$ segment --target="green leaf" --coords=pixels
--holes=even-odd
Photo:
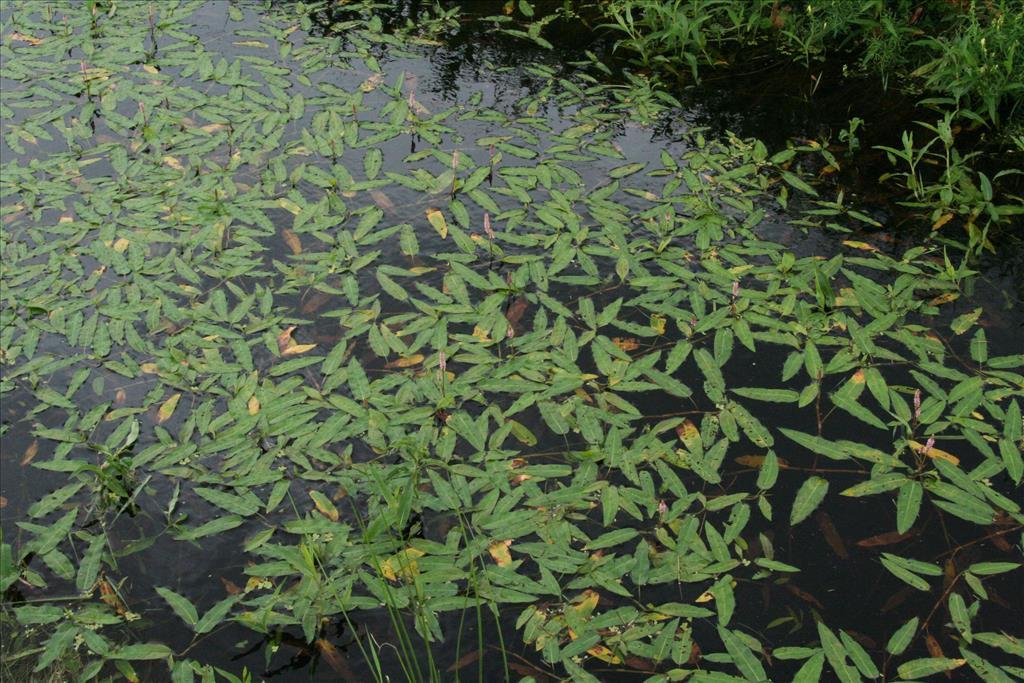
[[[194,628],[198,621],[198,614],[196,609],[188,599],[181,595],[164,587],[156,587],[156,592],[169,604],[176,615],[177,615],[190,626]]]
[[[819,650],[806,661],[796,673],[792,679],[792,683],[817,683],[820,679],[824,663],[824,652]]]
[[[897,531],[901,534],[908,532],[918,517],[923,495],[923,487],[919,482],[911,480],[903,484],[900,488],[897,500]]]
[[[919,621],[919,617],[913,617],[896,631],[889,640],[886,646],[886,650],[893,655],[899,655],[903,653],[909,645],[916,633]]]
[[[767,675],[759,660],[742,639],[720,624],[718,630],[719,635],[729,654],[737,668],[747,681],[754,683],[761,683],[769,680]]]
[[[825,499],[829,486],[828,481],[818,476],[812,476],[803,482],[795,497],[790,517],[790,525],[794,526],[805,520],[819,505]]]
[[[900,678],[909,680],[920,679],[934,674],[952,670],[961,666],[966,662],[962,659],[953,659],[942,657],[934,657],[930,658],[922,658],[909,661],[902,664],[897,668],[897,673]]]
[[[955,592],[950,594],[948,601],[949,612],[955,627],[963,637],[965,641],[969,643],[973,641],[973,635],[971,627],[971,618],[968,609],[962,596]]]
[[[744,397],[756,400],[781,403],[796,403],[799,398],[799,393],[795,391],[786,389],[756,388],[751,387],[739,387],[731,389],[732,392]]]

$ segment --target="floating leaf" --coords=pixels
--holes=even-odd
[[[797,493],[790,515],[790,525],[794,526],[807,518],[825,498],[829,487],[828,481],[818,476],[812,476],[804,481]]]

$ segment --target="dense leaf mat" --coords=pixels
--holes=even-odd
[[[41,646],[28,664],[39,672],[62,665],[86,680],[145,666],[151,680],[234,680],[227,660],[205,661],[190,648],[224,628],[290,637],[350,681],[372,675],[379,654],[396,678],[477,677],[477,659],[516,675],[708,681],[915,679],[958,668],[994,682],[1021,676],[1022,632],[1006,632],[1019,592],[1021,436],[1024,355],[988,347],[982,308],[943,312],[960,297],[960,273],[930,245],[895,254],[866,241],[832,242],[786,225],[818,192],[796,172],[793,150],[772,154],[755,140],[712,139],[674,124],[674,139],[653,133],[652,123],[671,121],[678,104],[637,76],[612,84],[558,65],[540,50],[534,64],[482,69],[482,89],[441,96],[414,75],[453,28],[452,16],[386,26],[366,3],[244,6],[169,2],[14,3],[3,16],[2,332],[5,468],[36,468],[48,488],[44,497],[5,510],[0,583],[10,613]],[[843,509],[865,519],[857,552],[870,575],[843,595],[894,603],[884,632],[865,635],[846,622],[843,603],[823,606],[800,573],[805,558],[848,550],[827,512]],[[219,553],[236,578],[210,589],[170,573],[131,574],[133,556],[160,565],[154,549],[185,558]],[[833,545],[802,552],[788,542],[807,521]],[[363,615],[391,614],[390,632],[361,625]],[[540,35],[528,25],[494,24],[526,39]],[[347,663],[331,633],[346,623]]]

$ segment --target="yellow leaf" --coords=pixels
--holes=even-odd
[[[130,243],[128,239],[122,237],[118,239],[113,243],[112,247],[115,252],[120,253],[124,253],[127,249]]]
[[[912,440],[908,442],[912,449],[919,454],[932,458],[945,460],[954,465],[959,465],[959,458],[948,452],[937,448],[933,446],[929,447],[925,444]]]
[[[879,251],[877,247],[868,243],[860,241],[848,240],[844,240],[843,243],[846,246],[867,251],[875,252]]]
[[[146,374],[157,374],[159,371],[159,366],[155,363],[150,362],[148,363],[144,363],[140,365],[140,369]]]
[[[247,407],[249,415],[255,415],[259,413],[261,406],[259,401],[257,397],[254,395],[249,398]]]
[[[281,355],[286,356],[301,354],[316,348],[317,344],[294,344],[285,348]]]
[[[438,233],[442,239],[446,239],[448,232],[448,227],[444,216],[441,211],[435,208],[430,208],[426,210],[426,215],[428,220]]]
[[[851,379],[856,384],[863,384],[865,381],[865,374],[863,369],[858,369],[853,375]]]
[[[936,297],[929,301],[930,305],[937,306],[943,305],[956,300],[960,297],[960,292],[947,292]]]
[[[224,124],[216,123],[201,126],[200,130],[207,133],[211,134],[219,132],[225,128]]]
[[[611,664],[620,664],[622,660],[618,657],[607,647],[599,644],[587,650],[588,653],[598,659]]]
[[[269,46],[267,44],[261,41],[255,40],[245,40],[241,41],[234,41],[233,44],[237,46],[252,47],[266,48]]]
[[[666,326],[666,319],[664,316],[655,314],[650,316],[650,327],[660,335],[665,334]]]
[[[157,424],[162,424],[169,420],[172,416],[181,397],[181,393],[176,393],[166,400],[161,406],[158,411],[157,420]]]
[[[156,75],[160,73],[158,68],[148,64],[142,66],[143,70],[152,75]]]
[[[946,213],[941,216],[934,222],[932,226],[932,230],[938,230],[950,221],[955,216],[951,213]]]
[[[12,32],[8,37],[13,41],[17,41],[24,42],[32,46],[37,46],[43,43],[43,39],[36,38],[32,36],[16,32]]]
[[[285,243],[291,250],[294,255],[298,255],[302,253],[302,246],[300,238],[292,229],[284,229],[282,232],[282,236]]]
[[[492,542],[488,547],[488,551],[499,567],[509,566],[512,562],[510,551],[511,540],[505,540]]]
[[[487,330],[484,329],[479,326],[475,326],[473,331],[472,336],[478,339],[482,342],[486,342],[491,341]]]
[[[184,171],[184,168],[180,161],[174,157],[169,155],[163,157],[163,162],[168,166],[175,170],[180,171]]]
[[[302,210],[302,208],[292,200],[285,198],[279,198],[277,201],[277,206],[288,211],[294,215],[298,215]]]
[[[695,600],[696,603],[704,603],[712,601],[714,599],[714,595],[709,591],[706,591]]]
[[[412,354],[414,355],[400,358],[388,363],[385,367],[392,368],[408,368],[422,363],[425,357],[421,354]]]
[[[34,440],[26,449],[20,462],[22,466],[29,464],[37,455],[39,448],[38,440]]]
[[[370,92],[380,85],[383,81],[383,74],[375,73],[369,77],[360,85],[360,89],[364,92]]]
[[[421,557],[426,553],[414,548],[407,548],[393,556],[381,564],[381,573],[386,579],[394,581],[400,576],[404,578],[411,578],[419,574],[416,558]]]

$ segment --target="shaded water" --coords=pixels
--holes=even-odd
[[[147,289],[127,314],[107,299],[105,315],[136,321],[149,339],[164,339],[160,355],[115,339],[112,351],[90,355],[87,349],[80,363],[50,371],[41,384],[35,373],[5,366],[2,451],[3,539],[16,547],[28,540],[25,526],[19,526],[35,501],[67,482],[67,475],[32,467],[51,459],[60,441],[46,438],[45,429],[60,429],[69,415],[59,405],[40,412],[40,385],[63,392],[82,365],[91,370],[68,411],[80,415],[109,402],[109,410],[127,409],[98,425],[91,441],[102,442],[128,416],[142,423],[133,458],[149,453],[134,482],[144,484],[133,498],[93,508],[85,493],[58,508],[76,506],[76,501],[89,508],[78,522],[90,535],[102,531],[117,560],[105,573],[116,581],[130,611],[142,617],[118,629],[130,640],[165,642],[177,655],[237,672],[244,666],[268,680],[368,680],[371,675],[346,620],[334,615],[318,625],[318,645],[309,645],[300,624],[270,625],[268,635],[228,622],[196,640],[152,587],[165,586],[185,596],[203,613],[249,581],[252,563],[267,560],[243,549],[243,543],[265,529],[281,529],[301,519],[314,520],[308,527],[323,533],[308,495],[311,489],[335,498],[342,520],[357,528],[356,511],[369,517],[383,512],[343,490],[349,480],[333,478],[352,463],[400,462],[390,433],[339,436],[337,441],[310,447],[309,429],[350,408],[324,403],[323,378],[302,367],[276,376],[281,350],[274,347],[282,329],[295,325],[294,342],[318,345],[318,354],[349,338],[346,352],[374,380],[403,375],[377,351],[384,329],[353,335],[360,313],[380,296],[388,329],[415,323],[415,308],[395,294],[407,280],[442,293],[432,299],[455,308],[450,263],[464,262],[496,289],[503,281],[514,291],[503,304],[475,321],[473,314],[455,310],[445,333],[459,344],[425,350],[418,386],[437,373],[436,350],[448,348],[458,376],[471,376],[481,354],[467,351],[476,327],[494,334],[512,328],[513,336],[489,348],[509,359],[521,353],[549,362],[556,352],[542,340],[553,334],[549,318],[562,316],[556,304],[581,311],[582,301],[591,300],[598,315],[618,300],[649,295],[650,281],[632,282],[640,269],[664,272],[654,255],[628,262],[629,276],[617,275],[618,234],[605,237],[602,217],[586,200],[609,184],[609,178],[630,163],[660,168],[663,152],[674,160],[701,153],[696,126],[710,126],[707,138],[724,136],[726,130],[767,140],[775,153],[786,139],[816,134],[837,120],[835,109],[819,108],[816,100],[771,99],[767,106],[752,107],[732,80],[711,81],[696,91],[681,94],[683,109],[665,109],[634,90],[617,103],[607,90],[573,100],[567,89],[580,86],[582,70],[573,64],[592,46],[585,33],[571,35],[549,52],[499,32],[480,20],[445,26],[426,40],[391,47],[336,24],[359,19],[342,10],[317,11],[304,29],[292,4],[265,10],[243,3],[200,3],[187,21],[183,17],[145,37],[146,27],[102,28],[96,42],[110,50],[122,31],[141,34],[140,64],[157,65],[161,80],[136,83],[152,117],[174,119],[142,145],[120,118],[136,117],[138,104],[127,97],[105,110],[101,102],[76,155],[96,162],[83,166],[75,181],[30,189],[26,180],[5,180],[4,252],[17,256],[19,279],[5,291],[4,326],[19,329],[3,339],[5,354],[14,346],[57,359],[81,351],[44,324],[36,342],[27,344],[15,319],[52,318],[56,299],[83,300],[120,285],[126,257],[154,262],[174,253],[173,268],[160,276],[175,284],[167,290],[190,317],[141,325],[156,289]],[[891,503],[877,498],[829,496],[827,503],[801,525],[791,527],[784,514],[809,472],[829,475],[834,493],[863,480],[869,469],[863,462],[831,463],[796,451],[782,436],[774,449],[793,466],[784,469],[770,495],[776,515],[770,521],[757,516],[741,531],[750,558],[767,557],[799,567],[799,575],[779,574],[770,580],[739,578],[733,623],[771,646],[816,641],[815,615],[855,636],[872,653],[880,653],[893,629],[914,615],[931,618],[929,628],[950,656],[955,652],[940,591],[914,591],[880,566],[877,548],[856,543],[894,529]],[[173,188],[166,195],[207,216],[174,216],[178,222],[168,241],[127,231],[129,244],[121,252],[114,246],[121,231],[103,232],[100,212],[88,208],[90,193],[125,192],[117,177],[127,175],[104,144],[122,144],[141,156],[149,153],[166,183],[200,188],[175,198]],[[898,259],[917,239],[882,229],[840,235],[794,228],[790,223],[813,200],[792,197],[787,208],[750,190],[749,213],[764,212],[754,231],[720,237],[722,244],[756,250],[753,238],[783,245],[798,258],[879,253]],[[992,525],[980,526],[931,510],[920,519],[912,535],[880,550],[937,562],[953,574],[976,561],[1017,560],[1020,522],[1004,514]],[[945,331],[957,316],[983,306],[989,357],[1020,353],[1020,255],[1012,251],[987,264],[973,291],[930,315],[908,314],[909,324]],[[183,446],[198,440],[198,449],[209,447],[223,427],[205,428],[227,413],[239,384],[216,384],[225,357],[239,358],[237,347],[221,344],[220,337],[241,331],[250,339],[251,370],[282,384],[294,376],[303,379],[281,394],[263,393],[255,414],[271,413],[260,433],[210,447],[196,456]],[[452,447],[455,461],[472,462],[481,469],[518,455],[535,464],[597,469],[586,464],[596,450],[612,450],[606,438],[590,439],[584,429],[555,434],[549,421],[533,408],[515,416],[524,428],[537,437],[537,444],[491,447],[499,455],[478,458],[468,442]],[[447,187],[435,192],[420,191],[394,180],[374,185],[389,172],[407,175],[413,167],[440,178],[455,149],[481,169],[502,152],[505,162],[479,185],[507,191],[490,194],[498,209],[488,212],[498,232],[497,255],[483,231],[484,205],[465,200],[468,224],[460,226],[448,205]],[[59,234],[61,216],[97,224],[97,240],[108,248],[82,249],[80,267],[83,275],[105,267],[90,288],[63,293],[57,280],[35,290],[25,270],[60,255],[25,255],[15,247]],[[193,541],[175,539],[184,530],[224,517],[224,509],[193,492],[197,484],[227,487],[247,477],[262,504],[278,481],[246,462],[269,455],[291,478],[287,495],[275,510],[258,514],[227,531]],[[343,166],[368,183],[345,187],[328,152],[313,153],[305,136],[317,127],[316,111],[333,111],[356,122],[365,141],[404,104],[421,121],[454,106],[457,109],[419,132],[404,130],[373,145],[345,143]],[[517,675],[556,676],[533,646],[521,643],[516,623],[524,605],[500,604],[500,632],[488,615],[481,660],[488,676],[500,676],[508,666]],[[778,383],[791,348],[761,341],[753,353],[731,338],[723,367],[725,385],[801,389],[801,380]],[[27,130],[34,142],[6,134],[38,111],[14,106],[34,83],[5,76],[5,138],[0,154],[24,166],[67,152],[68,145]],[[624,175],[635,192],[614,191],[628,240],[657,241],[656,228],[636,217],[658,218],[650,196],[660,197],[668,177]],[[663,300],[638,301],[617,316],[615,334],[635,340],[641,352],[671,348],[693,336],[689,320],[642,338]],[[461,663],[462,675],[476,678],[477,663],[462,657],[480,647],[475,616],[452,610],[439,617],[446,641],[434,651],[445,679],[455,674],[446,670]],[[674,397],[655,385],[627,396],[649,429],[662,419],[691,416],[698,424],[719,402],[697,391],[691,400]],[[665,602],[693,603],[708,587],[705,582],[634,586],[624,579],[633,597],[614,594],[612,579],[595,579],[603,609]],[[1009,574],[986,580],[992,599],[974,629],[1020,633],[1014,615],[1024,605],[1020,584]],[[715,485],[679,469],[690,492],[701,491],[708,499],[752,486],[758,470],[734,459],[765,451],[744,440],[722,463],[721,481]],[[232,88],[215,82],[225,75],[196,77],[197,67],[182,55],[183,34],[211,55],[212,72],[229,71],[235,59],[255,56],[237,78],[270,102],[225,99]],[[263,128],[212,145],[197,144],[194,158],[160,136],[212,124],[211,137],[222,134],[235,115],[242,119],[265,105],[276,116],[244,124]],[[827,403],[817,411],[746,401],[745,406],[774,430],[786,428],[817,434]],[[109,217],[118,227],[160,231],[161,222],[171,220],[174,210],[149,205],[129,190]],[[675,496],[653,465],[635,478],[615,464],[602,466],[600,480],[624,489],[659,491],[650,502],[671,504]],[[586,668],[602,680],[642,680],[667,666],[639,654],[614,664],[591,659]],[[843,412],[829,418],[828,438],[863,442],[890,453],[892,440],[883,430],[866,433],[866,426]],[[29,566],[47,578],[46,589],[18,582],[10,597],[30,601],[74,594],[74,584],[31,557]],[[407,521],[417,536],[443,544],[458,520],[452,511],[425,508]],[[330,240],[343,231],[373,238],[362,252],[380,250],[375,266],[345,272],[346,245]],[[363,636],[394,644],[397,637],[384,609],[351,612],[349,616]],[[601,505],[564,505],[573,524],[593,539],[606,531]],[[272,293],[273,307],[260,312],[263,320],[226,323],[245,294]],[[400,4],[384,14],[378,36],[402,29],[406,19],[423,24],[422,4]],[[443,421],[428,400],[416,398],[431,409],[419,413],[419,434],[411,427],[404,438],[420,446],[445,439],[427,428]],[[205,111],[202,97],[196,96],[195,115],[176,101],[161,112],[161,90],[189,87],[218,101]],[[513,400],[492,385],[461,407],[473,420],[493,405],[507,409]],[[941,333],[951,364],[971,369],[969,337]],[[536,168],[529,149],[551,162],[548,182],[533,174],[519,187],[515,168]],[[584,214],[584,224],[602,239],[561,239],[573,213]],[[714,654],[714,621],[693,620],[693,641]],[[896,363],[885,369],[889,386],[916,387],[907,367]],[[434,207],[448,211],[451,235],[443,238],[423,216]],[[715,290],[699,280],[702,296],[728,307],[731,275]],[[674,373],[694,390],[702,383],[700,371],[691,359]],[[637,526],[653,541],[662,525],[655,505]],[[576,361],[581,372],[602,377],[608,373],[597,359],[581,353]],[[320,42],[304,63],[293,58],[311,37],[338,36],[337,44]],[[743,223],[742,209],[730,204],[707,223]],[[690,234],[671,236],[677,257],[702,250],[693,246]],[[580,381],[579,422],[599,391]],[[581,246],[567,261],[548,275],[542,265],[576,244]],[[379,650],[392,676],[401,676],[394,645]],[[279,135],[278,147],[289,152],[276,157],[253,140]],[[238,142],[252,152],[223,180]],[[66,55],[67,69],[95,56],[73,46]],[[169,675],[160,661],[145,669],[143,680],[162,680]],[[801,662],[776,662],[773,675],[790,677]],[[380,149],[382,166],[370,174],[365,149]],[[473,3],[474,14],[500,13],[503,3]],[[267,220],[240,217],[225,206],[235,202],[241,211],[261,210]],[[861,210],[885,218],[894,211],[887,205],[858,205]],[[5,8],[2,16],[5,37],[12,33],[12,15],[26,10]],[[537,209],[565,204],[566,212],[538,218]],[[275,590],[288,593],[296,590],[297,576],[288,576]],[[166,418],[160,411],[169,395],[183,393]],[[702,170],[706,175],[728,172],[717,158]],[[228,292],[230,304],[214,301],[229,280],[238,290]],[[354,226],[380,209],[379,222],[363,230]],[[57,457],[93,456],[77,444]],[[137,236],[150,240],[144,255],[131,252]],[[472,302],[481,308],[493,294],[474,291]],[[24,45],[4,60],[32,59]],[[381,403],[398,414],[414,401]],[[841,244],[843,239],[868,242],[876,251]],[[549,299],[531,299],[524,307],[519,297],[544,291]],[[242,223],[236,235],[224,224],[228,215]],[[139,366],[159,355],[159,373]],[[320,213],[302,209],[331,196]],[[575,597],[584,585],[563,586],[566,597]],[[195,374],[173,374],[173,363],[192,368]],[[577,142],[597,129],[602,137],[587,144]],[[41,198],[38,217],[23,205]],[[183,448],[158,450],[161,443],[178,440]],[[160,192],[157,183],[139,183],[143,192]],[[738,156],[749,143],[737,143],[729,152]],[[924,656],[927,651],[923,638],[912,647]],[[94,98],[80,94],[75,101],[79,108]],[[878,281],[892,282],[893,273],[877,273]],[[558,373],[530,380],[554,383]],[[872,196],[867,188],[851,187],[851,193]],[[417,250],[400,240],[411,232]],[[273,425],[276,410],[290,422]],[[306,80],[305,66],[331,63],[324,69],[310,69]],[[77,258],[76,243],[60,245]],[[701,211],[683,201],[681,213]],[[850,373],[830,379],[836,389]],[[229,8],[243,10],[240,19],[229,17]],[[211,224],[223,226],[221,234],[208,232]],[[205,249],[216,256],[191,259]],[[292,405],[306,403],[298,419]],[[305,107],[291,109],[301,93]],[[507,650],[507,664],[499,653],[498,642]],[[571,324],[582,335],[588,325]]]

